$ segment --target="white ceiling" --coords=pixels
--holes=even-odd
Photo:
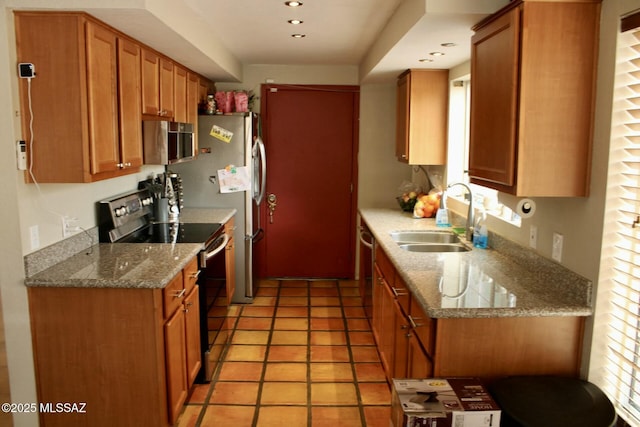
[[[471,26],[506,4],[511,0],[302,0],[303,6],[296,8],[285,7],[284,0],[55,0],[5,0],[8,8],[84,10],[100,19],[215,81],[241,81],[243,64],[314,65],[350,65],[359,67],[360,83],[390,81],[407,68],[451,68],[469,59]],[[420,63],[419,58],[428,58],[434,50],[446,53],[430,63]],[[290,19],[304,20],[303,24],[296,26],[286,23]],[[306,37],[299,39],[290,37],[294,33],[305,33]],[[441,43],[455,43],[456,47],[442,47]]]
[[[212,33],[244,64],[313,64],[365,66],[363,62],[375,62],[361,76],[368,81],[394,78],[406,68],[451,68],[469,59],[471,27],[486,16],[507,4],[510,0],[302,0],[303,5],[295,8],[287,7],[282,0],[184,0],[196,13],[210,18]],[[289,25],[290,18],[305,21],[299,25]],[[290,36],[294,33],[303,33],[306,37],[298,39]],[[437,57],[430,56],[430,52],[443,52],[444,56]],[[456,47],[442,47],[441,43],[455,43]],[[418,62],[422,58],[431,58],[434,62]],[[375,58],[369,58],[376,49],[380,51]],[[387,37],[386,46],[380,48]]]

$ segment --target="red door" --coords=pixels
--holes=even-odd
[[[262,85],[261,110],[264,122],[263,138],[265,143],[267,162],[267,176],[266,197],[262,208],[264,234],[262,265],[263,277],[354,278],[357,158],[359,98],[359,88],[355,86],[318,86]],[[269,210],[269,195],[275,196],[275,208]]]

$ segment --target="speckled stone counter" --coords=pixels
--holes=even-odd
[[[544,316],[588,316],[592,314],[591,299],[591,282],[556,263],[492,234],[489,240],[491,248],[487,249],[474,248],[468,252],[454,253],[439,253],[409,252],[401,249],[391,237],[392,231],[437,229],[434,219],[413,219],[412,214],[390,209],[361,209],[360,213],[376,240],[376,244],[384,250],[409,289],[428,315],[434,318],[517,317]]]
[[[32,287],[78,287],[123,288],[162,288],[192,260],[201,250],[202,244],[136,244],[122,243],[118,244],[102,243],[93,246],[45,270],[25,279],[25,285]]]
[[[163,287],[184,265],[189,260],[183,260],[183,253],[196,255],[203,245],[189,244],[180,244],[175,246],[160,244],[96,244],[98,239],[97,227],[25,256],[25,285],[30,286],[61,286],[112,287]],[[236,214],[236,210],[227,208],[185,208],[180,215],[180,221],[194,223],[225,223]]]

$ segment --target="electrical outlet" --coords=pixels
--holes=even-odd
[[[538,231],[537,226],[531,224],[530,228],[529,243],[530,247],[536,249],[537,247],[537,239]]]
[[[29,228],[30,238],[30,242],[31,250],[33,250],[38,249],[40,245],[39,236],[39,229],[38,225],[34,225],[30,227]]]
[[[552,257],[555,261],[560,262],[561,262],[562,258],[563,242],[563,235],[558,233],[554,232],[553,236],[552,251]]]
[[[81,230],[77,225],[79,219],[66,216],[62,216],[62,233],[64,238],[68,237],[77,232]]]

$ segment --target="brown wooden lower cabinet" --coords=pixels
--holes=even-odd
[[[102,426],[107,427],[170,426],[174,424],[184,404],[195,366],[200,366],[199,339],[199,323],[196,311],[186,304],[198,300],[198,286],[191,284],[186,272],[192,270],[195,259],[164,289],[28,287],[38,402],[63,402],[84,404],[84,412],[54,413],[40,412],[40,425],[44,427]],[[165,313],[166,306],[173,307],[173,311]],[[197,346],[197,361],[193,353]],[[192,290],[186,293],[185,284]]]
[[[489,381],[501,377],[513,375],[555,375],[577,377],[579,373],[584,323],[584,318],[567,316],[543,317],[457,318],[429,318],[412,294],[404,295],[405,286],[397,272],[384,267],[391,264],[384,252],[377,247],[372,327],[388,381],[394,378],[412,378],[476,376]]]

